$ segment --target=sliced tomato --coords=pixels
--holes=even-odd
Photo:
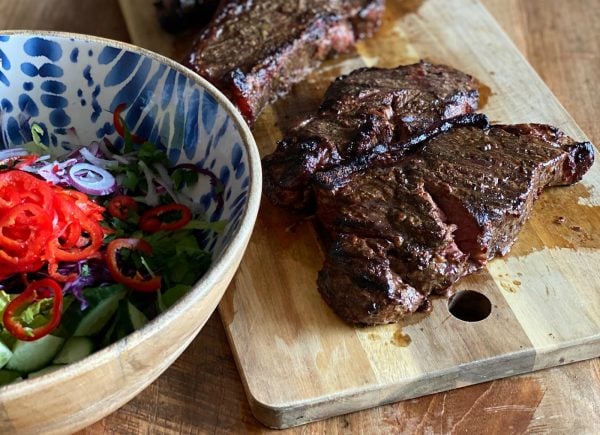
[[[151,276],[147,271],[140,271],[132,264],[126,264],[123,258],[124,250],[137,251],[148,256],[152,256],[152,248],[150,244],[142,239],[132,238],[121,238],[110,241],[106,249],[106,262],[109,271],[114,280],[134,290],[148,292],[159,290],[161,285],[161,277],[155,275]]]
[[[152,233],[163,230],[168,231],[176,230],[182,228],[191,220],[192,216],[190,209],[185,205],[177,203],[173,203],[171,204],[166,204],[155,207],[145,212],[140,219],[140,227],[143,231]]]

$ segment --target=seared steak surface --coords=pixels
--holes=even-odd
[[[184,63],[211,82],[227,95],[238,107],[248,122],[252,124],[266,104],[287,93],[293,84],[299,82],[325,59],[337,53],[349,51],[357,40],[371,35],[379,26],[384,7],[384,0],[306,0],[300,1],[278,0],[222,0],[212,21],[199,36]]]
[[[523,125],[482,127],[478,125],[457,126],[422,143],[418,149],[397,158],[393,155],[381,156],[355,171],[339,168],[316,176],[317,214],[333,241],[318,279],[319,289],[324,298],[341,317],[352,323],[373,324],[394,322],[415,311],[428,308],[428,294],[451,292],[451,285],[464,275],[481,267],[497,254],[504,255],[510,248],[542,189],[548,186],[571,184],[579,180],[593,162],[593,148],[589,142],[577,143],[557,129],[546,125],[522,124]]]
[[[328,88],[317,114],[286,133],[274,152],[263,159],[265,193],[276,204],[295,210],[307,210],[313,205],[312,182],[314,174],[339,165],[344,165],[360,156],[368,156],[394,150],[399,151],[449,127],[458,116],[475,112],[479,98],[476,81],[470,76],[447,66],[421,62],[392,69],[368,68],[359,69],[339,78]]]

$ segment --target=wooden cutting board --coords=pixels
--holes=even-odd
[[[431,315],[400,324],[365,328],[350,327],[333,314],[317,293],[315,279],[324,257],[311,219],[299,220],[263,201],[255,230],[239,270],[219,308],[253,412],[259,420],[272,427],[286,427],[396,401],[563,364],[600,355],[600,232],[600,170],[597,163],[578,185],[545,191],[509,255],[493,260],[485,270],[460,280],[456,288],[482,292],[491,302],[491,316],[478,322],[465,322],[449,314],[446,300],[437,299]],[[474,0],[389,0],[383,26],[377,36],[358,45],[356,52],[330,61],[262,115],[253,130],[262,154],[270,153],[281,136],[281,129],[317,106],[326,87],[336,76],[365,65],[389,67],[425,59],[450,65],[476,76],[483,84],[482,109],[492,120],[505,123],[542,122],[556,125],[580,141],[586,137],[483,6]],[[120,0],[133,42],[177,59],[185,52],[191,36],[171,37],[160,31],[146,0]]]

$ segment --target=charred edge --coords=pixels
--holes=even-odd
[[[430,139],[455,127],[472,126],[484,129],[489,127],[489,120],[485,114],[474,113],[465,115],[439,122],[431,129],[413,137],[407,141],[388,144],[380,144],[371,150],[371,154],[363,155],[339,165],[314,174],[312,180],[313,186],[317,189],[338,189],[346,185],[351,175],[369,168],[397,164],[419,149],[421,144]]]

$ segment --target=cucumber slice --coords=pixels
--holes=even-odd
[[[0,331],[0,342],[1,342],[7,346],[8,348],[12,348],[16,341],[16,338],[9,333],[5,328],[4,330]]]
[[[63,367],[65,366],[63,365],[52,365],[45,367],[37,371],[29,373],[28,378],[29,379],[30,379],[41,376],[45,374],[50,373],[54,371]]]
[[[80,336],[90,336],[100,331],[108,322],[115,313],[117,309],[119,302],[126,294],[125,288],[119,284],[109,286],[90,288],[84,290],[83,294],[88,302],[88,307],[82,311],[78,303],[72,303],[64,313],[62,319],[62,325],[69,335]]]
[[[127,306],[128,306],[129,319],[134,330],[138,330],[148,323],[148,319],[139,309],[129,302],[128,302]]]
[[[10,349],[1,341],[0,342],[0,368],[5,367],[3,366],[11,359],[12,355],[12,353]]]
[[[40,369],[46,366],[57,354],[64,343],[65,339],[51,335],[47,335],[37,340],[28,342],[18,340],[14,345],[12,350],[13,354],[5,367],[10,370],[15,370],[21,373],[29,373]]]
[[[92,340],[87,337],[70,337],[65,343],[63,347],[53,361],[54,364],[70,364],[79,361],[92,353],[94,346]]]
[[[119,302],[117,311],[110,327],[107,331],[103,344],[107,345],[116,341],[126,336],[145,325],[148,321],[145,315],[136,307],[128,301],[123,299]]]
[[[22,380],[21,375],[20,373],[16,371],[6,370],[0,370],[0,386],[9,384],[16,381],[21,380]]]

